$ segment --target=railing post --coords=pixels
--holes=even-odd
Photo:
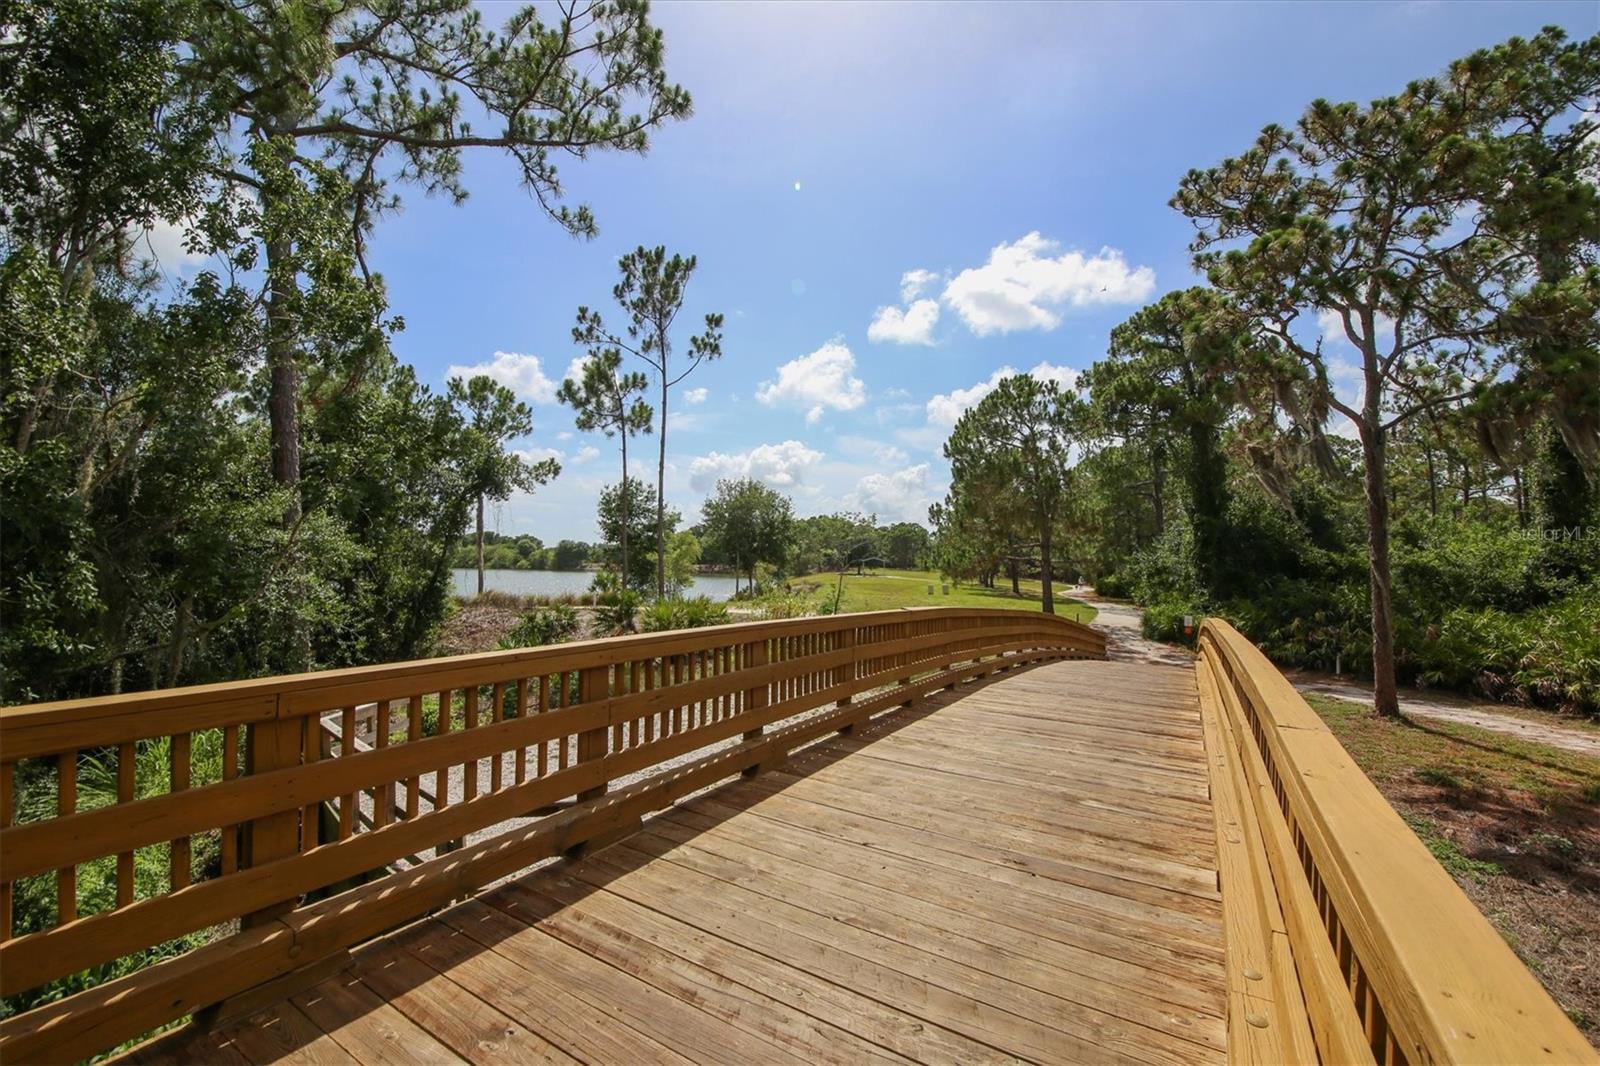
[[[577,704],[581,705],[606,698],[609,694],[609,666],[600,666],[580,670]],[[604,724],[579,734],[577,744],[577,762],[582,763],[602,759],[608,754],[609,727]],[[607,794],[608,782],[602,783],[578,793],[577,798],[580,802]]]
[[[760,684],[744,690],[744,709],[746,713],[765,708],[769,705],[769,683],[764,679]],[[761,669],[769,664],[768,642],[764,639],[746,645],[746,666],[751,669]],[[764,733],[764,727],[759,725],[743,733],[743,740],[759,739]]]
[[[310,719],[305,717],[278,717],[271,720],[252,724],[247,727],[246,774],[255,775],[300,764],[303,750],[302,729],[309,727]],[[243,835],[243,852],[241,866],[257,866],[295,854],[300,850],[300,809],[293,809],[250,821]],[[283,915],[294,908],[295,900],[285,900],[241,916],[241,928],[251,928]],[[280,716],[284,710],[284,699],[279,695],[276,707]]]
[[[896,626],[897,636],[900,640],[910,639],[914,624],[908,621]],[[910,667],[910,653],[901,650],[896,656],[895,666]],[[908,668],[903,676],[897,677],[896,682],[897,686],[904,688],[909,687],[911,680],[911,672]],[[907,698],[899,706],[909,706],[915,701],[907,694]]]
[[[859,672],[859,657],[856,651],[856,629],[854,623],[846,625],[839,635],[839,647],[849,649],[851,653],[850,660],[836,669],[836,684],[852,684],[857,680]],[[848,706],[853,702],[853,693],[848,693],[836,700],[836,707],[840,708]],[[838,733],[846,735],[854,732],[856,723],[850,721],[839,728]]]
[[[770,690],[769,683],[763,679],[761,684],[744,689],[744,713],[749,713],[769,706]],[[764,639],[745,645],[745,663],[748,668],[761,669],[769,664],[768,642]],[[758,739],[765,734],[765,726],[759,725],[742,733],[742,740],[749,741]],[[744,768],[740,773],[745,777],[755,777],[762,769],[761,763]]]

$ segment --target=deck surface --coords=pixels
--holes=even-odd
[[[274,1062],[856,1063],[881,1060],[1196,1063],[1222,1060],[1225,1049],[1223,952],[1214,837],[1193,672],[1139,662],[1056,662],[938,695],[863,732],[799,753],[786,769],[725,785],[648,821],[642,832],[579,862],[532,873],[361,949],[352,968],[245,1021],[210,1032],[182,1031],[135,1051],[133,1061]]]

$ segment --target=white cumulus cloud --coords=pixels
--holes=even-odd
[[[531,464],[550,459],[562,462],[566,460],[566,453],[560,449],[543,446],[532,446],[521,449],[512,449],[512,454],[520,457],[523,461]]]
[[[914,269],[903,273],[901,280],[901,293],[903,302],[910,303],[915,299],[930,285],[940,279],[940,275],[934,271],[923,269]]]
[[[963,414],[995,389],[1002,380],[1020,372],[1007,364],[995,370],[988,379],[965,389],[957,389],[945,394],[936,394],[926,403],[926,412],[929,425],[946,429],[953,427]],[[1080,372],[1070,367],[1041,362],[1028,371],[1029,375],[1042,382],[1052,382],[1065,391],[1073,391]]]
[[[713,451],[707,455],[694,458],[689,465],[690,486],[701,493],[711,490],[720,478],[754,478],[776,489],[790,489],[802,483],[805,477],[823,458],[823,454],[793,439],[776,444],[764,444],[742,453],[724,453]]]
[[[836,340],[807,355],[778,366],[778,380],[763,382],[755,396],[762,405],[805,408],[807,423],[815,423],[828,409],[846,411],[861,407],[866,398],[864,382],[854,376],[855,357],[848,347]]]
[[[860,478],[855,488],[846,496],[846,503],[852,509],[877,515],[881,521],[910,521],[927,522],[927,509],[937,496],[929,478],[929,464],[922,463],[890,473],[873,473]]]
[[[557,386],[545,373],[539,356],[528,354],[496,351],[490,360],[472,365],[450,365],[447,371],[446,378],[461,377],[467,379],[479,375],[487,375],[508,388],[525,400],[546,404],[555,402]]]
[[[576,454],[572,460],[576,463],[584,463],[590,461],[599,456],[599,449],[591,445],[583,445]]]
[[[1057,254],[1060,244],[1033,231],[1015,242],[996,245],[984,266],[963,270],[945,286],[942,296],[976,335],[1030,329],[1054,329],[1060,322],[1059,310],[1068,306],[1132,303],[1146,300],[1156,286],[1154,272],[1147,266],[1130,267],[1120,251],[1106,247],[1092,257],[1076,250]]]
[[[686,390],[683,394],[683,398],[686,403],[693,405],[704,403],[709,394],[708,389],[704,387],[699,387]]]
[[[875,343],[920,344],[933,344],[932,331],[938,320],[940,313],[939,303],[932,299],[917,299],[904,309],[892,306],[879,307],[868,329],[868,339]]]

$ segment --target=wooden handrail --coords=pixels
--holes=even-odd
[[[1240,824],[1257,827],[1265,867],[1250,886],[1248,864],[1238,865],[1233,885],[1225,862],[1222,887],[1225,903],[1264,885],[1280,913],[1292,959],[1283,971],[1297,976],[1304,1010],[1322,1062],[1597,1062],[1593,1048],[1344,750],[1322,721],[1260,650],[1224,621],[1208,618],[1199,636],[1202,711],[1215,710],[1219,757],[1238,766],[1248,805]],[[1248,1002],[1268,1005],[1270,989],[1260,986]],[[1264,1009],[1251,1023],[1268,1030],[1275,1024]],[[1208,716],[1208,747],[1215,739]]]
[[[202,929],[237,921],[241,931],[176,958],[0,1022],[0,1060],[35,1062],[80,1058],[326,958],[508,873],[627,831],[645,814],[720,779],[780,762],[792,748],[943,687],[1014,664],[1057,658],[1104,658],[1105,638],[1087,626],[1041,612],[923,608],[724,626],[57,703],[0,709],[0,764],[7,801],[0,815],[0,992],[9,996]],[[13,883],[32,876],[55,877],[61,921],[13,935]],[[57,816],[13,825],[9,789],[19,773],[37,780],[54,770]],[[118,763],[117,803],[79,811],[74,785],[85,752]],[[172,738],[167,791],[135,800],[132,767],[141,743]],[[100,913],[77,915],[77,872],[86,862],[116,865],[117,903]],[[132,882],[135,850],[171,842],[173,876],[166,891],[137,896]],[[225,763],[216,780],[191,780],[192,740],[218,730]],[[220,834],[221,865],[190,882],[189,843],[204,834]],[[474,832],[551,809],[557,812],[458,851],[450,847]],[[368,703],[380,725],[372,745],[342,739]],[[339,892],[352,881],[432,851],[420,864]],[[339,893],[313,903],[303,898],[326,888]],[[359,816],[365,796],[376,816]]]

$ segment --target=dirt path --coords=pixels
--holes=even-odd
[[[1526,717],[1490,703],[1476,702],[1412,690],[1401,690],[1401,709],[1405,715],[1463,724],[1600,758],[1600,731]],[[1191,664],[1193,658],[1186,650],[1145,639],[1141,632],[1142,609],[1132,604],[1100,598],[1089,588],[1075,586],[1069,594],[1095,606],[1099,613],[1093,623],[1106,631],[1111,659],[1151,662],[1178,666]],[[1291,671],[1286,674],[1300,692],[1370,704],[1371,690],[1346,680]]]
[[[1105,631],[1108,641],[1108,657],[1113,660],[1144,662],[1162,665],[1187,667],[1193,665],[1193,656],[1185,649],[1149,640],[1142,635],[1142,610],[1132,604],[1100,598],[1087,586],[1072,586],[1065,594],[1095,606],[1098,613],[1091,624]]]
[[[1506,710],[1494,704],[1471,701],[1412,690],[1400,690],[1401,710],[1405,715],[1459,723],[1595,757],[1600,759],[1600,731],[1543,721]],[[1372,690],[1346,680],[1292,672],[1286,674],[1300,692],[1367,704],[1372,700]]]

